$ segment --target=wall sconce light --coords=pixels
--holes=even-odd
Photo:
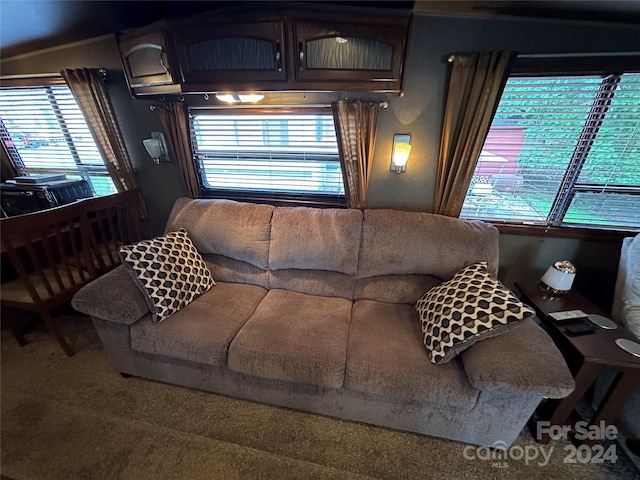
[[[540,287],[545,290],[554,294],[565,294],[569,292],[572,286],[576,273],[576,268],[570,261],[557,261],[550,267],[547,270],[540,281]]]
[[[395,134],[393,144],[391,166],[390,170],[399,174],[406,171],[406,166],[411,149],[410,140],[410,135],[396,135]]]
[[[165,138],[163,132],[151,132],[152,138],[146,139],[143,140],[143,144],[149,156],[153,159],[155,164],[158,165],[162,161],[169,161],[167,153],[167,148]]]

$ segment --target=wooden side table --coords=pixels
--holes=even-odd
[[[602,420],[607,425],[612,423],[629,398],[640,385],[640,358],[623,350],[615,344],[615,339],[622,338],[637,341],[635,337],[619,325],[617,329],[609,330],[597,327],[594,333],[578,336],[567,335],[565,328],[573,321],[556,322],[548,315],[554,312],[580,309],[587,314],[607,315],[578,292],[573,290],[563,295],[554,295],[544,291],[537,284],[515,282],[515,286],[520,290],[522,301],[531,305],[536,311],[540,320],[560,349],[573,373],[576,385],[575,389],[570,395],[556,403],[552,403],[550,409],[540,409],[540,419],[549,421],[551,425],[566,425],[572,413],[586,392],[594,383],[602,371],[607,367],[613,368],[618,372],[614,381],[594,415],[589,421],[590,425],[599,425]],[[548,443],[550,439],[547,433],[536,439],[541,443]]]

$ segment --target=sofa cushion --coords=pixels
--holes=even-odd
[[[276,289],[269,291],[250,318],[240,330],[229,347],[228,365],[230,369],[240,373],[271,379],[303,383],[328,388],[339,388],[343,386],[347,343],[352,301],[343,298],[323,297]]]
[[[112,322],[128,325],[136,322],[145,315],[149,313],[149,308],[144,296],[134,284],[134,281],[124,266],[119,266],[99,277],[76,293],[72,300],[72,305],[77,311],[85,313],[93,317]]]
[[[169,317],[191,302],[197,296],[209,290],[215,283],[208,268],[184,229],[163,236],[120,247],[118,251],[123,264],[144,296],[151,312],[154,321],[159,322]]]
[[[273,212],[269,264],[270,270],[287,269],[304,269],[333,271],[351,275],[356,273],[362,225],[362,211],[354,209],[325,209],[301,207],[280,207]]]
[[[316,270],[283,269],[269,272],[269,286],[273,289],[280,289],[289,290],[312,295],[336,297],[346,298],[352,301],[354,289],[354,277],[337,272]]]
[[[265,295],[267,290],[258,286],[219,282],[216,287],[198,298],[173,316],[160,323],[154,323],[147,317],[131,326],[131,347],[137,351],[180,359],[208,365],[221,366],[226,365],[228,345]]]
[[[498,392],[510,394],[534,394],[550,398],[563,398],[570,394],[575,387],[575,383],[560,351],[542,328],[536,324],[535,319],[531,318],[525,321],[519,322],[513,328],[501,335],[477,343],[466,350],[459,357],[470,383],[479,390],[486,392]]]
[[[378,210],[366,210],[364,216],[362,238],[357,277],[362,278],[384,275],[411,274],[432,275],[444,280],[450,280],[456,272],[470,264],[482,261],[488,262],[490,274],[497,274],[498,262],[498,229],[492,225],[478,221],[468,221],[428,213],[408,212],[382,209]]]
[[[456,274],[453,279],[433,288],[423,295],[416,305],[420,318],[424,341],[430,360],[437,364],[446,363],[458,354],[480,340],[496,336],[510,328],[517,322],[535,316],[534,310],[521,302],[505,287],[496,279],[489,275],[486,262],[471,264]]]
[[[245,283],[262,286],[269,289],[269,271],[257,267],[249,263],[232,259],[221,255],[204,254],[202,257],[216,280],[234,283]]]
[[[249,263],[265,270],[268,266],[271,223],[271,217],[275,206],[236,202],[229,200],[203,200],[182,198],[177,200],[167,222],[166,231],[184,228],[188,231],[193,243],[201,254],[211,254],[222,255],[237,260]]]
[[[392,399],[403,399],[408,401],[427,402],[451,408],[469,411],[475,404],[478,393],[469,383],[459,362],[455,361],[442,365],[434,365],[429,360],[423,344],[417,314],[412,306],[365,300],[360,300],[354,303],[349,339],[345,385],[349,389],[378,395]]]
[[[414,305],[421,296],[428,290],[441,283],[443,281],[430,275],[384,275],[379,276],[357,279],[355,285],[354,299],[365,299],[393,303],[405,303]]]

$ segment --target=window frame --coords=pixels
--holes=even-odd
[[[74,171],[62,168],[56,169],[29,169],[34,173],[51,172],[75,176],[76,175],[87,181],[92,192],[96,196],[101,196],[95,189],[89,177],[94,176],[106,177],[113,180],[105,162],[104,167],[83,164],[76,147],[72,140],[64,119],[57,106],[52,103],[56,119],[76,167]],[[62,76],[58,75],[45,74],[26,77],[21,76],[11,77],[0,77],[0,88],[4,89],[37,88],[47,89],[53,87],[69,87]],[[2,141],[2,147],[3,151],[12,167],[20,174],[27,173],[27,168],[15,146],[9,147]],[[8,131],[0,125],[0,129],[9,137]],[[53,95],[50,90],[47,95],[51,101]],[[101,157],[100,149],[96,146]],[[74,93],[69,90],[72,96]]]
[[[593,105],[589,117],[595,113],[593,108],[599,101],[599,106],[608,106],[606,96],[617,83],[623,73],[640,73],[640,61],[634,56],[613,54],[604,56],[586,54],[573,56],[561,55],[523,55],[516,58],[508,78],[530,78],[555,76],[602,75],[604,84],[605,77],[610,77],[609,89],[598,93],[598,98]],[[549,224],[543,225],[477,218],[473,218],[495,225],[501,233],[519,235],[620,242],[623,238],[640,233],[637,229],[630,227],[608,227],[571,224],[559,224],[557,219],[567,211],[576,192],[590,191],[589,185],[573,185],[564,196],[563,193],[565,182],[572,178],[577,179],[581,168],[575,168],[584,164],[587,155],[576,146],[569,163],[562,184],[559,188],[549,217],[553,217]],[[584,128],[580,138],[595,138],[596,132],[589,132],[588,128]],[[590,119],[584,122],[585,127]],[[613,185],[610,190],[616,190]]]
[[[189,144],[191,151],[193,166],[198,179],[201,198],[227,199],[246,202],[263,203],[279,206],[302,206],[326,208],[346,208],[348,204],[348,198],[346,194],[346,185],[345,172],[340,161],[343,183],[345,194],[341,195],[268,191],[234,190],[224,190],[212,188],[205,185],[204,180],[204,173],[197,158],[191,138],[195,133],[193,126],[193,113],[198,112],[209,112],[222,115],[240,115],[299,114],[303,112],[310,115],[319,114],[325,115],[333,113],[330,105],[300,105],[279,107],[269,106],[261,107],[240,105],[232,107],[210,107],[192,106],[188,108],[188,125],[190,140]],[[341,159],[341,148],[339,139],[336,131],[336,137],[338,148],[338,158]]]

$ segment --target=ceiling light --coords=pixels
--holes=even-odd
[[[217,93],[216,98],[220,101],[226,103],[255,103],[260,101],[264,98],[264,94],[252,93],[241,94],[233,93]]]

